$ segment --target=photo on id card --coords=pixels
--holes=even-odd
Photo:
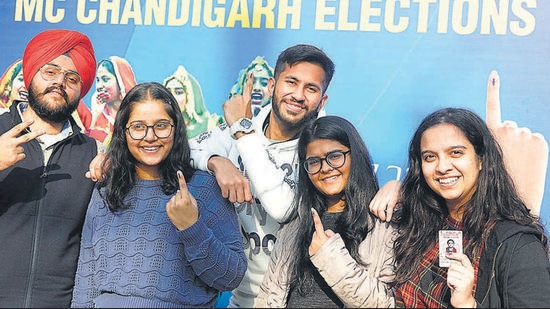
[[[462,253],[462,231],[454,230],[439,230],[439,267],[449,267],[451,260],[446,257],[447,253]]]

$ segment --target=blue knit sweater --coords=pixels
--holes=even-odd
[[[114,214],[99,196],[98,190],[94,190],[83,228],[80,254],[73,293],[72,307],[209,307],[214,307],[218,292],[231,290],[238,286],[245,272],[247,263],[234,206],[222,197],[215,178],[205,172],[197,171],[187,185],[190,192],[198,202],[199,216],[197,223],[182,231],[178,231],[166,215],[166,204],[170,198],[162,192],[159,181],[138,180],[125,199],[131,205],[129,209]]]

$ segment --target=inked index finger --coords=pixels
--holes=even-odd
[[[492,71],[489,76],[487,88],[486,114],[486,120],[487,126],[491,129],[496,128],[501,125],[501,109],[499,93],[500,85],[500,81],[498,73],[496,71]]]
[[[312,215],[314,223],[315,229],[318,235],[324,235],[324,227],[319,216],[317,212],[314,208],[311,208]]]
[[[247,100],[251,97],[253,85],[254,83],[254,74],[251,70],[248,74],[248,75],[243,91],[243,95]]]
[[[246,100],[247,104],[246,110],[247,112],[247,117],[250,118],[252,117],[251,100],[252,102],[252,92],[254,81],[254,74],[251,70],[248,74],[248,77],[245,86],[243,90],[243,98]]]
[[[187,196],[188,196],[189,193],[187,188],[185,179],[182,172],[178,170],[177,173],[178,181],[180,190],[179,190],[182,195],[182,197]]]

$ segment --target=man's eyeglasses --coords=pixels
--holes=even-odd
[[[335,168],[339,168],[344,165],[346,160],[346,156],[350,151],[335,150],[330,152],[324,157],[311,157],[306,159],[303,165],[305,169],[308,174],[316,174],[321,170],[322,166],[322,161],[325,161],[330,167]]]
[[[56,80],[60,74],[63,74],[63,78],[67,85],[71,88],[76,89],[80,85],[81,81],[81,77],[77,72],[69,70],[62,70],[59,66],[52,64],[47,64],[40,68],[39,72],[40,72],[41,76],[44,80],[49,81]]]
[[[152,125],[147,125],[143,123],[134,123],[130,125],[126,128],[131,138],[135,140],[143,140],[147,135],[150,127],[153,131],[154,135],[158,138],[161,139],[169,137],[172,133],[173,124],[167,121],[160,121]]]

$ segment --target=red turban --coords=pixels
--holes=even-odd
[[[96,62],[93,47],[88,37],[80,32],[70,30],[58,29],[44,31],[35,36],[28,44],[24,52],[23,59],[23,74],[25,85],[29,88],[31,81],[41,67],[61,55],[68,54],[74,63],[82,81],[80,97],[84,97],[91,87],[95,79],[96,67]]]

